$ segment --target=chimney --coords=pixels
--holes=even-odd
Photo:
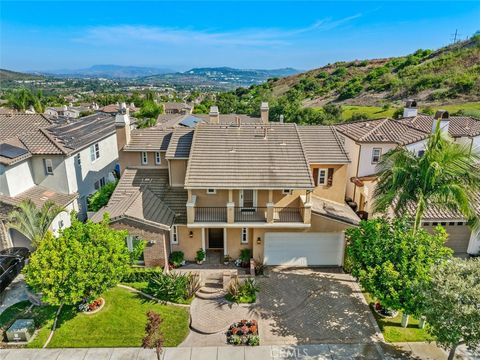
[[[417,116],[418,112],[417,105],[416,101],[412,99],[406,101],[406,105],[403,112],[403,117],[413,117]]]
[[[115,119],[116,134],[117,142],[117,148],[119,151],[126,145],[130,142],[130,135],[131,129],[129,113],[126,109],[120,109],[120,111],[116,114]]]
[[[212,124],[218,124],[220,123],[219,116],[219,111],[217,106],[212,106],[210,107],[209,118],[209,123]]]
[[[62,109],[63,111],[67,111],[68,109],[67,105],[63,105]]]
[[[262,123],[267,124],[269,121],[269,109],[268,102],[262,102],[260,107]]]
[[[432,126],[432,133],[434,133],[435,132],[438,125],[439,124],[441,131],[447,134],[449,134],[449,121],[450,123],[449,115],[448,111],[444,110],[438,110],[435,115],[434,118]]]
[[[281,114],[279,119],[281,124],[285,123],[284,122],[284,116],[285,115]]]

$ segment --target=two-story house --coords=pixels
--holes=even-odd
[[[346,149],[352,161],[348,171],[347,193],[347,200],[361,217],[368,217],[372,212],[373,195],[377,181],[376,168],[383,154],[398,146],[404,147],[418,156],[422,156],[429,136],[435,129],[438,122],[440,122],[440,128],[456,141],[464,144],[474,151],[478,151],[480,142],[480,121],[470,117],[456,116],[449,116],[448,111],[438,111],[434,116],[418,115],[416,101],[408,100],[402,118],[395,120],[389,119],[367,120],[345,123],[336,125]],[[425,212],[423,227],[431,231],[439,224],[445,227],[449,235],[447,245],[453,249],[459,256],[468,253],[475,254],[480,251],[480,234],[472,232],[465,218],[459,214],[439,209],[432,206]]]
[[[225,255],[237,259],[242,249],[249,249],[254,259],[270,265],[341,265],[343,260],[345,228],[358,224],[358,216],[344,203],[347,169],[350,161],[334,128],[327,126],[300,127],[295,124],[268,123],[268,104],[262,104],[262,116],[246,123],[236,116],[230,124],[220,120],[217,108],[213,108],[208,119],[194,128],[176,127],[172,129],[157,127],[146,129],[132,129],[128,114],[118,114],[116,120],[122,177],[107,206],[91,218],[99,222],[108,211],[113,227],[128,230],[131,235],[149,241],[144,255],[146,265],[163,265],[170,252],[183,251],[187,260],[194,260],[197,251],[204,248],[210,261],[221,263]]]
[[[21,245],[28,245],[25,238],[12,229],[6,229],[5,221],[11,209],[24,199],[31,199],[36,204],[40,206],[49,199],[66,208],[66,211],[58,216],[52,224],[52,229],[55,233],[60,228],[70,225],[69,211],[73,210],[78,211],[80,218],[86,218],[87,206],[87,197],[108,182],[114,179],[113,174],[118,158],[114,120],[113,116],[100,113],[77,119],[70,123],[54,124],[42,114],[24,114],[0,115],[0,202],[3,210],[1,217],[3,221],[0,231],[4,246]]]

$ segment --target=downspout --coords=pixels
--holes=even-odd
[[[355,177],[359,177],[358,176],[360,161],[361,148],[361,144],[355,144],[360,147],[359,148],[357,160],[357,167]],[[355,203],[356,192],[357,186],[358,185],[354,184],[354,190],[353,199],[352,199]]]

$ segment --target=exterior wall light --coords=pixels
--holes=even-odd
[[[261,237],[257,237],[257,245],[260,245],[261,243]]]
[[[193,238],[193,231],[190,231],[189,233],[189,237],[192,238]]]

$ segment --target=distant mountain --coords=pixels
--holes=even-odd
[[[47,72],[47,74],[54,75],[61,77],[97,78],[125,79],[132,78],[136,78],[173,72],[173,70],[164,68],[145,67],[135,66],[109,65],[94,65],[88,68],[73,70],[55,70]]]
[[[239,69],[227,67],[207,67],[203,68],[194,68],[187,71],[168,74],[150,76],[142,78],[141,80],[152,84],[166,84],[174,86],[200,86],[226,88],[234,88],[240,86],[248,86],[262,83],[271,78],[283,77],[297,74],[301,71],[291,68],[275,69],[271,70],[257,69]]]

